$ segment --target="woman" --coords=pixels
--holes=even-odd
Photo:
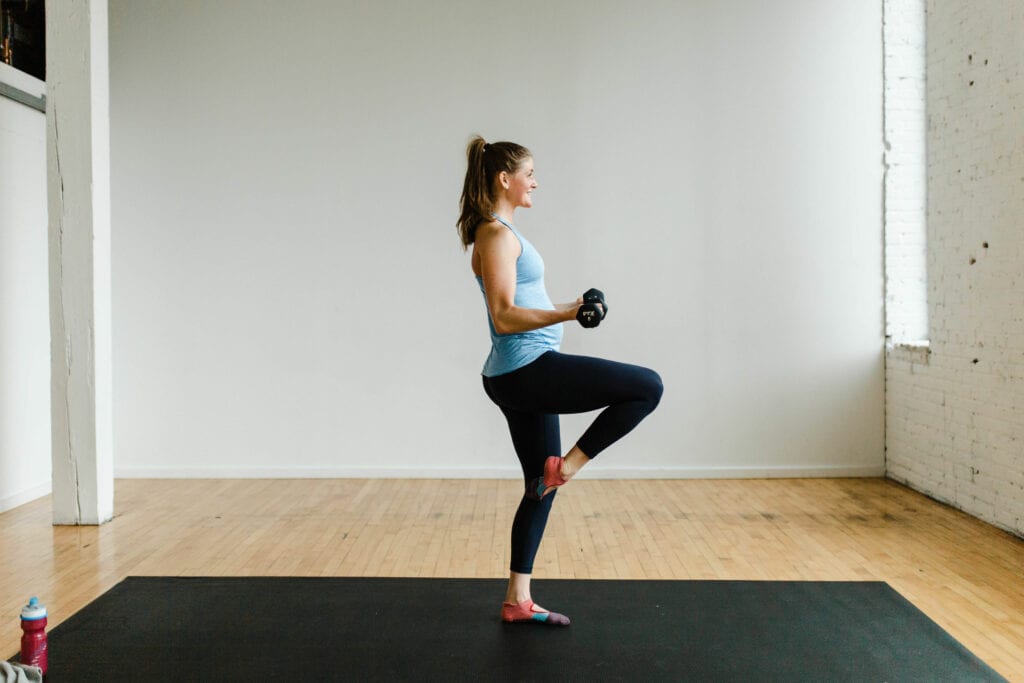
[[[584,299],[553,306],[544,287],[544,263],[534,247],[513,227],[514,210],[532,207],[531,194],[536,187],[532,155],[526,148],[511,142],[488,143],[477,135],[467,147],[468,163],[457,226],[465,250],[473,245],[471,265],[485,299],[493,348],[482,370],[484,390],[505,415],[527,487],[512,523],[510,579],[501,614],[503,621],[569,625],[569,618],[532,603],[529,578],[557,488],[567,483],[591,459],[634,428],[660,401],[663,385],[657,373],[646,368],[559,352],[563,323],[574,319]],[[561,454],[558,414],[587,412],[604,409],[563,458]]]

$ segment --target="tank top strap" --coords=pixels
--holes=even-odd
[[[491,216],[500,223],[504,225],[514,232],[517,232],[513,226],[509,223],[496,214],[491,213]]]
[[[520,256],[526,249],[523,237],[514,226],[504,220],[495,214],[491,214],[493,218],[506,227],[512,232],[520,243],[521,252]]]

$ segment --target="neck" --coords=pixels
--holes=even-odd
[[[499,198],[494,204],[492,212],[504,220],[509,223],[513,223],[513,215],[516,207],[503,198]]]

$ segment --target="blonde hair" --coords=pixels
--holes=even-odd
[[[476,230],[480,223],[491,220],[494,201],[494,180],[502,171],[512,174],[516,172],[524,160],[533,156],[527,148],[512,142],[501,142],[487,143],[482,136],[475,135],[467,147],[467,167],[462,194],[460,200],[460,215],[456,225],[464,250],[474,243]]]

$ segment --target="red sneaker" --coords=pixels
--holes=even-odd
[[[571,622],[565,615],[548,611],[538,612],[533,610],[534,603],[531,599],[516,604],[506,602],[502,604],[501,617],[502,621],[509,623],[521,623],[534,622],[557,626],[568,626]]]
[[[561,475],[562,456],[551,456],[546,459],[544,466],[544,476],[533,479],[527,486],[526,495],[531,498],[539,500],[556,488],[567,483],[568,480],[564,479]]]

